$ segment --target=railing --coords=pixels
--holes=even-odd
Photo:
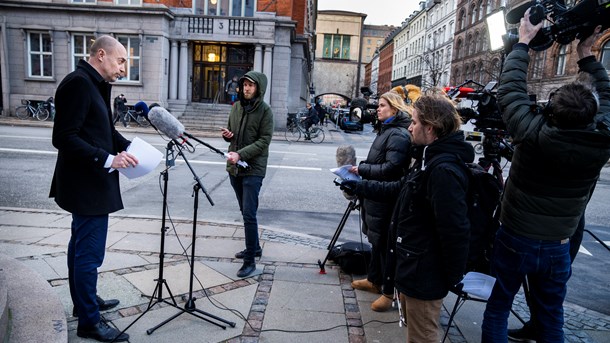
[[[232,35],[250,36],[254,36],[254,20],[244,19],[229,19],[229,34]]]
[[[188,17],[188,33],[192,33],[213,34],[213,29],[214,19],[209,17]]]

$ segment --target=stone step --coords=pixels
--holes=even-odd
[[[58,295],[47,281],[39,274],[21,262],[8,256],[0,254],[0,271],[3,275],[7,291],[7,300],[6,307],[10,313],[8,321],[8,331],[10,335],[7,340],[1,340],[8,343],[27,342],[63,343],[68,342],[68,328],[63,306]]]

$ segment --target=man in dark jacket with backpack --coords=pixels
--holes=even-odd
[[[409,174],[399,181],[383,182],[369,180],[358,182],[345,182],[344,189],[371,199],[382,199],[389,196],[398,196],[390,225],[396,232],[396,266],[395,285],[405,303],[407,322],[407,342],[439,342],[440,312],[443,300],[450,289],[462,280],[466,265],[468,253],[470,229],[467,200],[469,177],[464,163],[471,163],[474,158],[473,146],[466,142],[460,129],[461,121],[453,104],[445,95],[425,95],[415,102],[410,129],[416,162]]]
[[[506,59],[501,77],[498,98],[504,120],[516,146],[501,208],[501,227],[496,236],[492,261],[492,275],[497,279],[484,314],[482,342],[507,342],[507,320],[514,297],[526,276],[529,284],[529,302],[539,342],[563,342],[563,304],[571,271],[569,250],[571,237],[576,230],[601,169],[610,157],[610,132],[596,129],[597,118],[610,110],[610,84],[606,70],[594,57],[591,50],[595,35],[580,41],[577,47],[579,71],[590,74],[595,90],[588,84],[575,82],[559,87],[550,101],[548,114],[542,115],[531,110],[526,83],[529,60],[528,45],[543,25],[531,25],[528,9],[518,30],[520,39]],[[595,34],[602,28],[596,27]]]

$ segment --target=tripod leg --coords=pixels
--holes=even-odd
[[[327,250],[329,250],[326,256],[323,261],[318,260],[318,264],[320,268],[320,274],[325,274],[325,264],[328,260],[331,252],[338,239],[351,212],[357,208],[357,200],[351,200],[348,205],[334,234],[328,246]]]

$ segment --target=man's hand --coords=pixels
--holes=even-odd
[[[519,35],[519,43],[524,43],[529,45],[531,41],[536,35],[543,25],[543,21],[534,26],[530,21],[529,17],[531,8],[530,8],[525,12],[524,17],[520,20]]]
[[[592,46],[599,37],[599,34],[601,30],[602,26],[598,25],[594,30],[594,31],[591,35],[584,39],[580,40],[577,46],[577,52],[580,59],[593,55],[591,50]]]
[[[136,157],[124,151],[115,156],[112,161],[111,168],[116,169],[123,168],[134,167],[139,163]]]
[[[343,191],[347,194],[352,196],[358,194],[358,190],[360,183],[360,181],[354,180],[343,180],[340,184],[340,189]]]
[[[234,135],[233,132],[229,131],[227,128],[223,128],[221,127],[220,129],[223,137],[227,139],[231,139]]]
[[[227,159],[231,165],[232,164],[234,165],[240,160],[240,156],[239,153],[235,152],[231,152],[227,153]]]

